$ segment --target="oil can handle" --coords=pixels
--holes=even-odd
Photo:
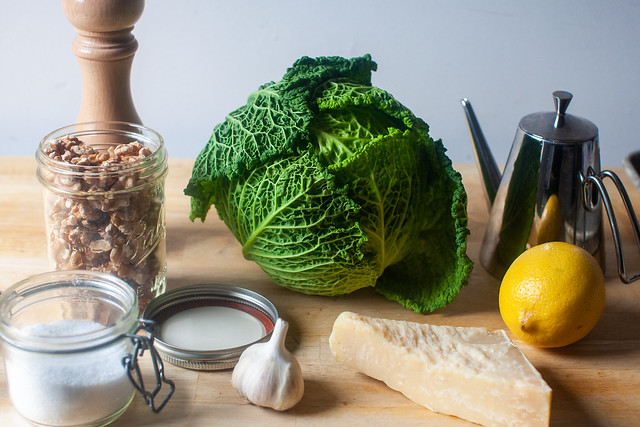
[[[637,217],[626,190],[618,175],[612,171],[606,170],[600,172],[596,174],[590,167],[586,177],[581,176],[582,180],[583,200],[586,209],[591,211],[597,208],[597,202],[592,195],[591,186],[594,185],[598,191],[602,199],[609,221],[615,248],[618,268],[618,275],[621,281],[625,283],[630,283],[640,278],[640,272],[629,275],[626,270],[625,261],[620,233],[613,207],[607,190],[604,184],[604,178],[608,178],[612,180],[624,204],[625,209],[631,223],[637,247],[640,253],[640,228]]]

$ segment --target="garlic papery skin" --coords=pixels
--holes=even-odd
[[[304,382],[300,366],[297,360],[285,347],[285,340],[289,325],[286,321],[278,318],[273,329],[272,336],[268,342],[253,344],[243,352],[232,373],[232,384],[239,394],[255,405],[271,408],[278,411],[284,411],[296,405],[302,397],[304,392]]]

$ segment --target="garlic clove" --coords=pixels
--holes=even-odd
[[[304,392],[304,382],[300,366],[297,360],[285,347],[285,340],[289,325],[284,319],[278,318],[274,327],[271,338],[268,342],[255,344],[247,348],[242,354],[232,373],[232,384],[239,394],[253,404],[274,409],[280,411],[284,411],[296,405],[302,397]]]

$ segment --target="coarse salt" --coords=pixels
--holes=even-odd
[[[122,339],[111,344],[88,351],[55,354],[30,351],[11,346],[5,348],[6,369],[11,399],[16,410],[32,422],[49,425],[75,425],[93,423],[111,416],[125,409],[133,398],[134,390],[121,359],[131,351],[131,342],[127,339]],[[72,336],[94,332],[104,328],[101,324],[91,321],[72,319],[31,325],[23,330],[33,336],[49,337],[54,336]]]

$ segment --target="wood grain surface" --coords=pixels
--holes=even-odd
[[[247,404],[230,385],[231,372],[196,372],[166,364],[167,376],[175,381],[177,390],[167,407],[159,414],[152,414],[138,396],[115,425],[201,426],[218,425],[348,425],[352,426],[427,425],[449,426],[470,424],[457,418],[434,413],[417,405],[380,382],[346,368],[334,361],[329,350],[328,339],[334,320],[341,311],[348,310],[372,316],[455,326],[479,326],[495,329],[505,329],[498,310],[498,282],[476,264],[468,285],[452,304],[432,314],[420,315],[384,298],[371,289],[364,289],[343,297],[318,297],[299,294],[277,286],[253,263],[242,259],[239,245],[213,210],[205,223],[188,221],[189,200],[182,192],[190,176],[193,160],[171,159],[166,188],[168,289],[194,283],[219,283],[241,286],[257,291],[271,300],[290,324],[287,346],[299,360],[305,380],[305,393],[300,403],[291,410],[281,413]],[[586,338],[571,346],[553,350],[538,349],[514,340],[553,389],[551,425],[630,426],[640,424],[640,283],[625,285],[616,278],[614,252],[608,231],[606,235],[607,300],[605,311],[599,323]],[[24,157],[4,157],[0,162],[0,291],[24,278],[50,269],[47,258],[41,189],[35,175],[35,160]],[[474,165],[457,165],[469,195],[469,256],[476,261],[487,217],[484,194]],[[0,426],[18,426],[27,425],[13,409],[8,396],[3,363],[0,367]],[[640,271],[640,260],[626,219],[620,218],[631,272]],[[622,170],[618,170],[626,184],[636,210],[640,212],[640,196]],[[149,374],[151,368],[145,359],[142,369]],[[618,212],[622,208],[619,200],[614,198]]]

